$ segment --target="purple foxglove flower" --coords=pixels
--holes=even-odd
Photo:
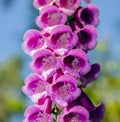
[[[86,94],[82,91],[80,96],[76,99],[74,100],[70,103],[69,104],[66,108],[65,107],[63,111],[66,111],[64,112],[68,111],[75,106],[82,106],[88,110],[90,115],[90,119],[91,121],[89,122],[100,122],[102,119],[104,114],[105,108],[104,104],[102,103],[96,106],[93,105],[93,104]]]
[[[96,27],[99,23],[99,18],[98,20],[99,12],[96,6],[92,4],[88,4],[86,8],[81,8],[80,6],[79,10],[78,8],[75,14],[76,19],[84,25],[89,24],[94,25]]]
[[[58,122],[90,122],[89,119],[89,113],[84,107],[80,106],[74,106],[73,108],[69,109],[69,111],[62,113],[58,118]]]
[[[55,0],[55,2],[59,7],[60,10],[66,14],[70,16],[71,15],[75,12],[75,11],[80,5],[80,0]]]
[[[24,114],[25,120],[24,118],[23,122],[53,122],[53,119],[51,115],[47,113],[46,113],[39,108],[38,106],[32,105],[33,106],[29,106],[26,110]]]
[[[40,75],[38,74],[33,73],[31,74],[30,75],[26,77],[25,81],[25,85],[22,87],[22,91],[28,96],[32,99],[33,102],[37,103],[39,99],[43,97],[45,95],[47,95],[47,90],[46,92],[47,87],[49,84],[43,80],[42,79]]]
[[[49,27],[60,24],[65,24],[65,23],[67,19],[66,15],[63,13],[61,13],[59,9],[55,6],[51,5],[52,6],[47,6],[43,8],[40,12],[40,14],[37,18],[36,20],[36,24],[41,28]]]
[[[34,29],[30,29],[32,30],[28,30],[24,35],[23,40],[24,40],[22,44],[22,47],[24,51],[28,54],[32,55],[34,51],[38,49],[43,48],[45,42],[44,41],[41,34],[40,33],[40,32]]]
[[[81,29],[76,31],[79,38],[78,44],[78,48],[79,47],[84,50],[86,51],[91,50],[95,48],[97,44],[96,37],[97,39],[97,32],[94,26],[90,25],[89,25],[85,26],[85,27]]]
[[[50,50],[44,49],[46,50],[40,50],[36,52],[33,56],[33,60],[30,64],[30,68],[35,72],[41,74],[43,78],[45,81],[49,78],[55,73],[59,66],[57,63],[58,62],[56,58],[52,53],[53,52],[48,51]]]
[[[69,75],[63,75],[61,76],[48,87],[48,94],[50,95],[53,102],[61,107],[64,107],[68,105],[68,103],[75,99],[79,96],[81,92],[79,88],[77,88],[77,82],[75,78]]]
[[[89,63],[88,64],[88,59],[87,55],[83,50],[79,49],[72,49],[74,50],[70,50],[66,56],[64,56],[64,58],[62,60],[64,66],[63,69],[64,72],[71,75],[76,77],[79,78],[80,76],[89,72],[91,67]]]
[[[78,38],[76,34],[72,32],[71,28],[69,26],[63,25],[58,25],[60,26],[56,26],[51,32],[51,35],[49,40],[48,41],[48,47],[56,52],[56,54],[60,55],[64,55],[67,51],[73,48],[73,46],[75,46],[77,44],[78,40]]]
[[[91,70],[86,74],[80,77],[80,80],[82,83],[81,87],[83,88],[84,86],[85,88],[87,84],[92,82],[92,81],[96,80],[100,71],[100,65],[96,63],[91,65]]]
[[[54,2],[54,0],[33,0],[33,6],[38,9],[40,10],[44,7],[48,5],[52,5]]]
[[[102,104],[97,105],[94,110],[90,112],[90,118],[91,122],[101,122],[102,118],[103,120],[104,110],[105,112],[105,107],[103,103],[100,103]]]

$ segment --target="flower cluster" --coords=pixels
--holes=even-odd
[[[98,16],[100,15],[96,6],[91,4],[87,4],[87,7],[82,7],[80,0],[33,0],[33,4],[40,12],[39,16],[36,19],[36,23],[41,30],[32,29],[27,31],[24,35],[23,40],[22,47],[25,52],[26,53],[31,56],[32,60],[29,65],[32,72],[24,81],[24,85],[21,90],[31,99],[34,104],[27,108],[24,114],[25,118],[23,122],[81,122],[100,122],[103,116],[104,112],[104,105],[102,104],[95,106],[84,92],[83,89],[86,85],[95,80],[98,76],[100,69],[99,63],[91,64],[90,63],[87,55],[88,51],[94,49],[97,43],[96,41],[97,35],[96,27],[99,23]],[[86,4],[90,2],[90,0],[85,0]]]

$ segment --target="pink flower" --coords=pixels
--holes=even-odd
[[[47,113],[46,113],[42,110],[38,107],[40,106],[31,105],[33,106],[29,106],[26,110],[24,114],[25,120],[24,118],[23,122],[53,122],[53,119],[51,115]]]
[[[85,26],[81,29],[76,30],[77,36],[78,34],[79,40],[77,46],[79,48],[83,49],[85,51],[91,50],[95,48],[97,44],[96,37],[97,39],[97,33],[96,28],[92,25],[87,25]]]
[[[24,40],[22,44],[22,47],[25,52],[26,53],[30,55],[33,55],[34,51],[38,49],[43,48],[45,43],[44,38],[43,40],[42,36],[39,31],[38,31],[34,29],[30,29],[32,30],[28,30],[24,35],[23,40]]]
[[[54,2],[54,0],[33,0],[33,6],[38,9],[40,10],[47,5],[52,5]]]
[[[58,69],[59,65],[57,67],[57,61],[56,57],[52,54],[52,52],[46,49],[42,50],[40,50],[35,53],[32,58],[33,58],[33,60],[30,64],[30,68],[35,72],[40,74],[44,80],[46,80],[52,76],[56,71]]]
[[[94,25],[96,27],[99,23],[99,18],[98,20],[99,12],[96,6],[92,4],[88,4],[86,8],[83,8],[81,7],[78,9],[77,10],[75,13],[75,15],[76,19],[84,25],[89,24]]]
[[[90,65],[88,62],[88,58],[87,55],[83,50],[79,49],[72,49],[74,50],[70,50],[66,56],[64,56],[64,58],[62,60],[64,66],[63,67],[63,71],[66,73],[76,77],[77,78],[78,78],[82,75],[85,74],[90,71],[91,66]]]
[[[95,63],[91,65],[91,70],[86,74],[82,76],[81,75],[80,81],[82,82],[81,87],[83,87],[81,88],[86,87],[86,85],[97,79],[100,71],[100,65],[97,63]]]
[[[63,75],[61,76],[50,85],[48,89],[48,94],[50,95],[53,102],[62,107],[64,107],[68,105],[68,103],[75,99],[79,96],[81,92],[79,88],[77,88],[77,80],[73,77],[69,75]]]
[[[47,87],[49,84],[43,80],[42,79],[40,75],[35,73],[33,73],[28,76],[27,77],[25,80],[24,84],[25,82],[25,84],[22,88],[22,90],[25,94],[31,98],[33,102],[37,103],[39,99],[43,97],[43,96],[47,96],[47,90],[46,92]]]
[[[55,2],[59,7],[60,10],[66,14],[70,16],[71,15],[75,12],[75,11],[80,5],[80,0],[55,0]]]
[[[64,112],[60,115],[59,114],[58,121],[59,122],[90,122],[89,119],[89,113],[84,107],[80,106],[75,106],[68,111]]]
[[[52,5],[53,6],[47,6],[43,8],[40,12],[40,16],[38,16],[36,20],[36,24],[41,28],[50,27],[55,25],[64,24],[65,24],[65,23],[67,19],[66,15],[65,14],[60,12],[60,11],[57,7]]]
[[[77,44],[78,40],[78,38],[76,34],[72,32],[71,28],[69,26],[63,25],[59,25],[54,28],[53,29],[51,32],[50,38],[49,39],[47,43],[48,47],[53,50],[54,50],[56,54],[60,55],[64,55],[67,51],[68,53],[68,50],[72,49],[74,45],[75,46]]]

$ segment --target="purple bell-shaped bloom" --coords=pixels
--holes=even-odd
[[[33,105],[31,106],[29,106],[26,110],[24,114],[25,120],[24,118],[23,122],[53,122],[53,119],[51,115],[47,113],[46,113],[42,110],[38,107],[40,106],[35,105],[37,106]]]
[[[92,4],[88,4],[86,8],[79,7],[75,13],[75,17],[77,21],[81,22],[83,25],[90,24],[95,26],[96,27],[99,23],[99,18],[98,20],[99,12],[96,6]]]
[[[104,114],[105,108],[104,104],[103,103],[99,104],[96,106],[93,105],[93,104],[86,94],[82,91],[81,90],[81,95],[76,99],[74,100],[70,103],[69,104],[67,107],[65,107],[63,111],[66,111],[64,112],[68,111],[75,106],[81,106],[88,110],[90,116],[89,119],[90,117],[90,122],[100,122],[102,119]]]
[[[57,61],[56,57],[52,54],[52,52],[46,49],[44,50],[40,50],[36,52],[33,56],[33,60],[30,64],[30,68],[35,72],[40,74],[46,82],[47,78],[49,78],[55,73],[59,66],[58,64],[57,66]]]
[[[54,2],[54,0],[33,0],[33,6],[38,9],[40,10],[44,7],[48,5],[52,5]]]
[[[63,25],[59,25],[57,26],[51,31],[51,35],[49,40],[48,41],[48,47],[53,50],[54,50],[56,54],[60,55],[64,55],[67,51],[71,49],[77,44],[78,40],[78,38],[76,34],[72,32],[71,28],[69,26]]]
[[[86,25],[88,26],[84,26],[84,28],[76,30],[77,36],[78,34],[79,40],[77,46],[77,47],[82,49],[86,51],[91,50],[95,48],[97,44],[96,37],[97,39],[97,32],[94,26],[90,25]]]
[[[30,29],[32,30],[28,30],[24,35],[23,40],[24,40],[22,44],[22,47],[24,51],[28,54],[32,56],[35,50],[39,49],[44,48],[45,44],[45,40],[43,39],[41,34],[39,33],[41,32],[34,29]]]
[[[50,84],[48,83],[43,80],[42,79],[40,75],[35,73],[33,73],[31,74],[30,75],[26,77],[26,78],[24,83],[26,84],[22,87],[22,90],[25,94],[31,98],[33,102],[37,103],[39,99],[43,97],[43,96],[47,96],[47,90],[46,92],[47,86]]]
[[[68,105],[68,103],[75,99],[79,96],[81,92],[79,88],[77,88],[77,80],[73,77],[69,75],[63,75],[61,76],[49,86],[48,90],[48,94],[50,95],[53,102],[61,107],[64,107]]]
[[[86,85],[97,79],[98,75],[100,71],[100,65],[96,63],[91,65],[91,70],[86,74],[80,77],[80,80],[82,83],[81,87],[84,88],[82,87],[86,87]]]
[[[71,15],[75,12],[75,11],[80,5],[80,0],[55,0],[55,2],[58,6],[61,11],[70,16]]]
[[[105,107],[103,103],[99,104],[96,106],[93,105],[93,104],[86,94],[82,91],[82,92],[79,98],[77,99],[79,99],[79,103],[88,110],[90,114],[90,118],[91,122],[100,122],[102,119],[104,114],[105,108]]]
[[[74,50],[70,50],[66,56],[65,55],[62,61],[63,63],[63,71],[66,73],[76,77],[77,78],[81,77],[80,76],[89,72],[91,67],[89,63],[88,64],[88,59],[87,55],[83,50],[79,49],[72,49]]]
[[[89,112],[87,111],[88,110],[81,106],[75,106],[73,107],[67,111],[62,113],[63,114],[59,115],[58,120],[58,122],[90,122],[89,119]]]
[[[39,27],[45,29],[43,28],[50,27],[61,24],[65,24],[65,23],[67,19],[66,15],[64,13],[60,12],[60,11],[56,6],[50,5],[52,6],[47,6],[43,8],[40,12],[40,15],[37,17],[36,22],[36,23]]]

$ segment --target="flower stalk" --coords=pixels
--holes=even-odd
[[[99,14],[98,8],[94,5],[90,4],[90,0],[83,0],[87,3],[86,7],[82,7],[81,1],[79,0],[33,0],[33,4],[35,8],[39,10],[39,15],[36,19],[36,23],[40,28],[39,30],[31,29],[24,34],[22,46],[23,50],[32,58],[32,60],[29,65],[32,72],[25,80],[22,89],[23,92],[32,100],[33,104],[26,109],[24,115],[25,118],[23,122],[81,122],[99,122],[102,120],[104,112],[104,104],[100,104],[95,107],[88,97],[83,91],[86,86],[93,81],[96,80],[100,71],[100,67],[98,63],[90,64],[88,57],[88,52],[96,47],[97,43],[96,39],[97,35],[96,27],[98,26],[99,22],[98,18]]]

